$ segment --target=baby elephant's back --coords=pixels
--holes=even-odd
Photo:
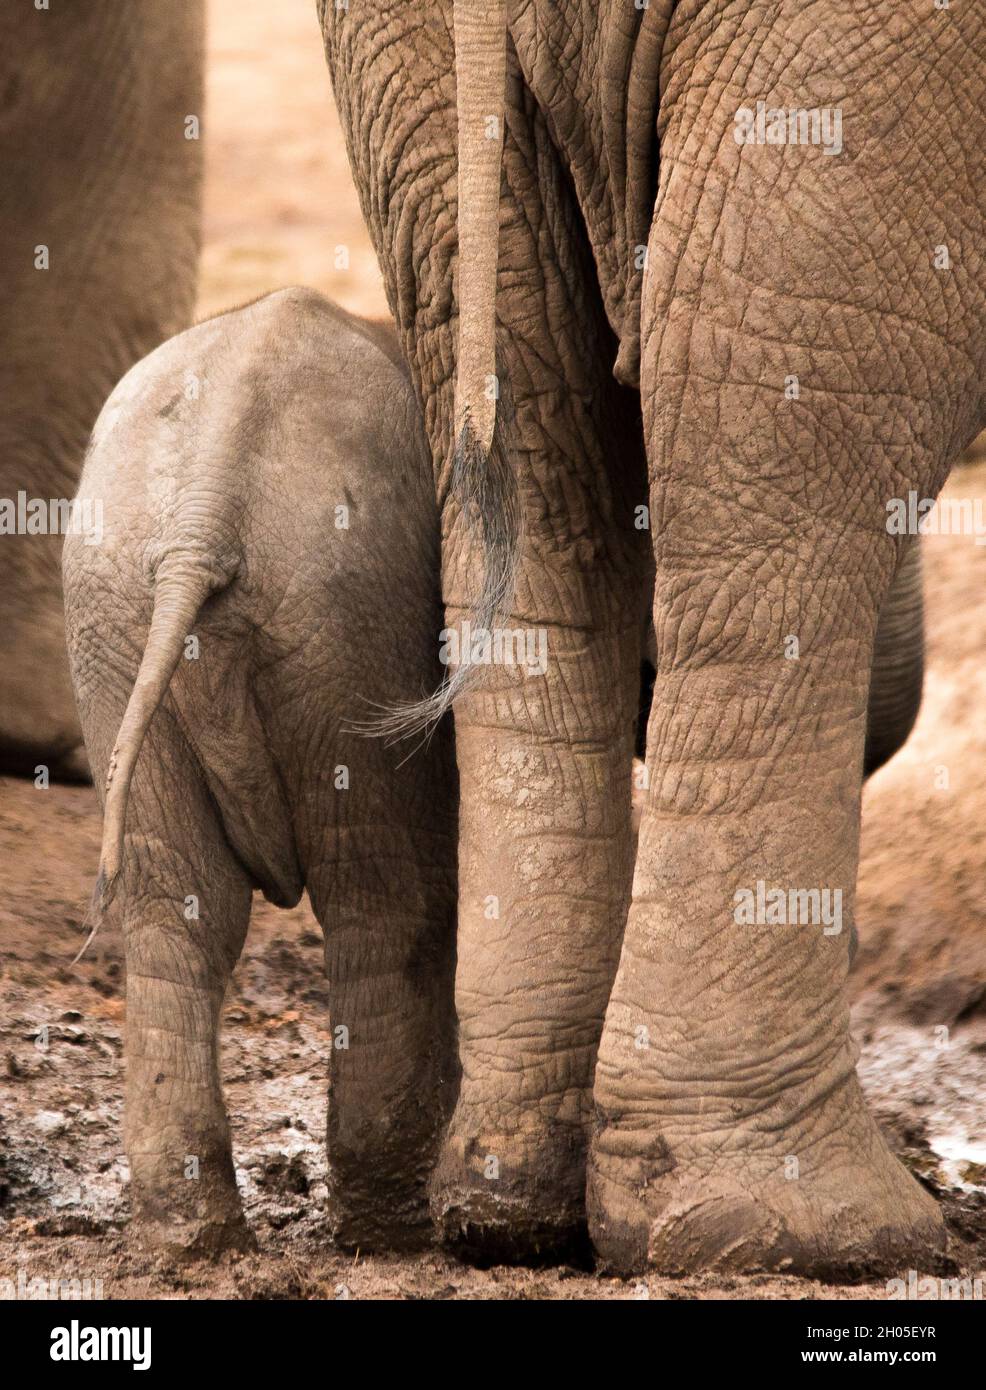
[[[100,555],[86,555],[86,563],[150,589],[162,556],[188,553],[215,567],[223,604],[247,624],[291,645],[342,638],[344,628],[389,620],[400,624],[438,600],[438,526],[430,459],[416,400],[391,329],[353,318],[313,291],[290,288],[200,324],[170,340],[134,367],[117,386],[97,420],[78,496],[99,505],[102,522]]]
[[[292,288],[198,325],[161,346],[121,380],[97,421],[79,493],[101,501],[104,531],[99,547],[69,546],[65,563],[76,680],[83,702],[96,701],[103,662],[88,628],[105,632],[115,623],[138,652],[144,646],[162,576],[191,568],[203,600],[195,624],[203,660],[180,663],[170,689],[207,762],[213,755],[207,730],[243,723],[243,761],[261,727],[277,763],[316,740],[335,743],[339,729],[382,707],[414,701],[439,683],[438,525],[428,452],[410,382],[388,330],[356,320],[316,294]]]

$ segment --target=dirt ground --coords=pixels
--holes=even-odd
[[[207,104],[204,138],[206,142],[205,236],[199,306],[200,316],[211,314],[275,288],[297,283],[322,291],[353,313],[385,318],[388,309],[377,261],[366,233],[332,97],[313,0],[209,0],[210,24]]]
[[[119,936],[107,929],[80,966],[72,967],[98,856],[99,817],[92,789],[0,783],[0,951],[0,1276],[100,1278],[105,1297],[624,1299],[886,1297],[884,1285],[836,1287],[784,1277],[618,1281],[571,1269],[474,1271],[437,1255],[410,1259],[343,1257],[330,1250],[324,1235],[324,1071],[329,1033],[319,931],[306,906],[280,912],[258,899],[249,938],[227,1003],[223,1055],[239,1182],[260,1247],[258,1255],[181,1269],[165,1267],[128,1237],[127,1171],[121,1143],[123,968]],[[927,544],[929,666],[923,714],[907,748],[867,787],[858,914],[862,945],[852,979],[863,1083],[894,1147],[943,1203],[952,1240],[947,1273],[982,1274],[986,1266],[986,796],[981,777],[986,744],[982,595],[986,581],[986,549],[964,539],[932,538]],[[386,313],[379,275],[362,226],[322,62],[312,0],[213,0],[207,133],[209,177],[201,313],[210,313],[285,283],[310,283],[361,313]],[[955,474],[953,493],[981,497],[986,487],[986,448],[977,462]],[[349,248],[349,268],[338,265],[337,247]]]

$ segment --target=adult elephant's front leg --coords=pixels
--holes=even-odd
[[[613,1266],[682,1273],[705,1267],[851,1273],[926,1266],[943,1241],[937,1206],[889,1152],[859,1090],[845,991],[856,877],[868,686],[877,618],[905,545],[887,532],[888,503],[909,493],[933,497],[951,460],[982,423],[983,293],[969,272],[937,275],[934,247],[977,206],[949,172],[963,163],[942,155],[930,188],[927,165],[894,169],[866,94],[879,90],[879,37],[851,49],[861,69],[845,80],[845,158],[812,147],[737,146],[732,136],[736,86],[708,79],[717,52],[735,79],[729,30],[711,29],[681,59],[702,74],[693,102],[671,54],[662,174],[645,279],[642,375],[656,561],[655,619],[658,665],[647,750],[650,778],[626,937],[600,1048],[596,1087],[599,1121],[590,1161],[589,1221],[596,1247]],[[817,34],[826,6],[788,6],[787,44],[767,45],[742,68],[751,107],[762,93],[774,108],[816,107],[812,77],[825,69],[816,50],[842,52],[832,32]],[[971,119],[958,93],[933,92],[899,110],[950,111],[939,138]],[[916,159],[927,129],[895,144]],[[714,137],[693,127],[712,120]],[[894,208],[895,236],[883,234]]]
[[[480,1257],[537,1258],[571,1245],[583,1233],[585,1153],[595,1055],[628,903],[631,856],[629,774],[636,709],[644,559],[632,515],[644,487],[638,413],[609,376],[602,314],[577,209],[542,121],[514,80],[505,141],[497,311],[512,405],[506,425],[519,480],[524,532],[514,596],[472,689],[454,707],[461,797],[457,1005],[462,1073],[461,1092],[433,1185],[433,1211],[445,1241]],[[431,435],[443,516],[443,581],[449,629],[457,632],[482,582],[483,561],[463,498],[448,482],[457,333],[452,290],[456,235],[456,135],[450,5],[392,5],[382,26],[364,8],[343,14],[324,7],[329,63],[359,187]]]

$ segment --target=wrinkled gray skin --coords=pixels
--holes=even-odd
[[[204,28],[202,0],[87,0],[38,10],[29,2],[4,5],[0,18],[0,498],[71,499],[75,493],[86,441],[101,404],[127,367],[192,318],[199,241],[202,141],[185,139],[187,114],[202,117]],[[0,632],[5,656],[0,666],[0,773],[32,774],[42,764],[55,776],[88,776],[66,659],[60,583],[61,535],[2,534],[0,538]],[[48,248],[49,269],[34,266],[39,246]]]
[[[452,995],[455,895],[455,779],[447,724],[415,756],[348,727],[428,692],[439,680],[438,517],[424,433],[406,370],[390,332],[351,318],[311,291],[287,290],[197,326],[165,344],[126,374],[98,418],[79,496],[103,499],[106,537],[99,547],[70,536],[64,554],[67,631],[83,731],[107,815],[100,889],[122,921],[127,963],[126,1134],[136,1216],[143,1235],[178,1253],[206,1253],[249,1242],[236,1189],[217,1059],[220,1006],[247,929],[253,887],[280,905],[294,905],[306,888],[325,934],[334,1048],[330,1051],[328,1140],[332,1228],[340,1243],[365,1248],[415,1245],[430,1236],[425,1184],[457,1083]],[[197,660],[184,657],[188,635],[198,639]],[[198,1157],[198,1181],[187,1180],[188,1156]],[[139,751],[129,795],[125,773]]]
[[[582,1229],[587,1178],[590,1235],[604,1261],[617,1269],[778,1268],[821,1274],[925,1266],[944,1238],[937,1206],[891,1156],[859,1092],[845,991],[858,854],[861,777],[898,739],[866,728],[876,629],[915,558],[885,527],[889,499],[937,495],[952,462],[983,426],[986,365],[984,14],[982,5],[902,6],[895,0],[649,0],[511,0],[495,313],[501,375],[514,404],[500,428],[517,477],[524,523],[510,622],[549,630],[551,659],[541,682],[502,666],[455,705],[460,786],[457,1008],[463,1083],[434,1184],[434,1211],[446,1239],[468,1250],[523,1258],[569,1246]],[[457,94],[451,0],[389,0],[343,8],[319,0],[327,57],[356,180],[427,426],[441,514],[443,592],[449,621],[458,620],[480,585],[484,557],[463,516],[452,465],[457,339],[482,363],[472,335],[492,332],[493,314],[457,324]],[[631,890],[632,838],[625,798],[648,567],[634,508],[649,501],[657,672],[647,746],[650,785]],[[761,100],[785,108],[842,107],[846,152],[833,158],[816,146],[737,146],[734,113]],[[844,929],[735,924],[734,893],[761,880],[773,888],[841,890]],[[460,68],[462,101],[498,113],[493,39]],[[874,684],[878,705],[903,729],[913,716],[916,643],[898,682]],[[481,190],[482,141],[473,139],[466,180]],[[940,245],[951,248],[951,270],[934,266]]]

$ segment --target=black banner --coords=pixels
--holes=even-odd
[[[18,1375],[36,1372],[70,1381],[85,1372],[177,1376],[193,1371],[196,1379],[211,1372],[257,1374],[261,1362],[270,1357],[291,1377],[309,1370],[321,1377],[365,1357],[368,1370],[377,1369],[383,1344],[365,1341],[366,1330],[396,1315],[355,1298],[339,1298],[328,1303],[171,1301],[86,1303],[77,1301],[0,1303],[6,1345],[17,1348]],[[661,1375],[670,1356],[680,1369],[683,1356],[692,1374],[721,1370],[744,1374],[800,1368],[838,1377],[840,1368],[880,1365],[902,1370],[965,1372],[981,1353],[983,1326],[981,1294],[935,1280],[936,1298],[919,1284],[885,1300],[833,1302],[650,1298],[629,1285],[625,1303],[636,1304],[619,1315],[618,1362],[626,1369],[636,1335],[641,1363]],[[549,1363],[585,1354],[585,1323],[555,1325],[538,1322],[534,1342]],[[425,1310],[416,1303],[395,1316],[410,1316],[420,1329]],[[357,1341],[341,1340],[357,1328],[362,1335]]]

